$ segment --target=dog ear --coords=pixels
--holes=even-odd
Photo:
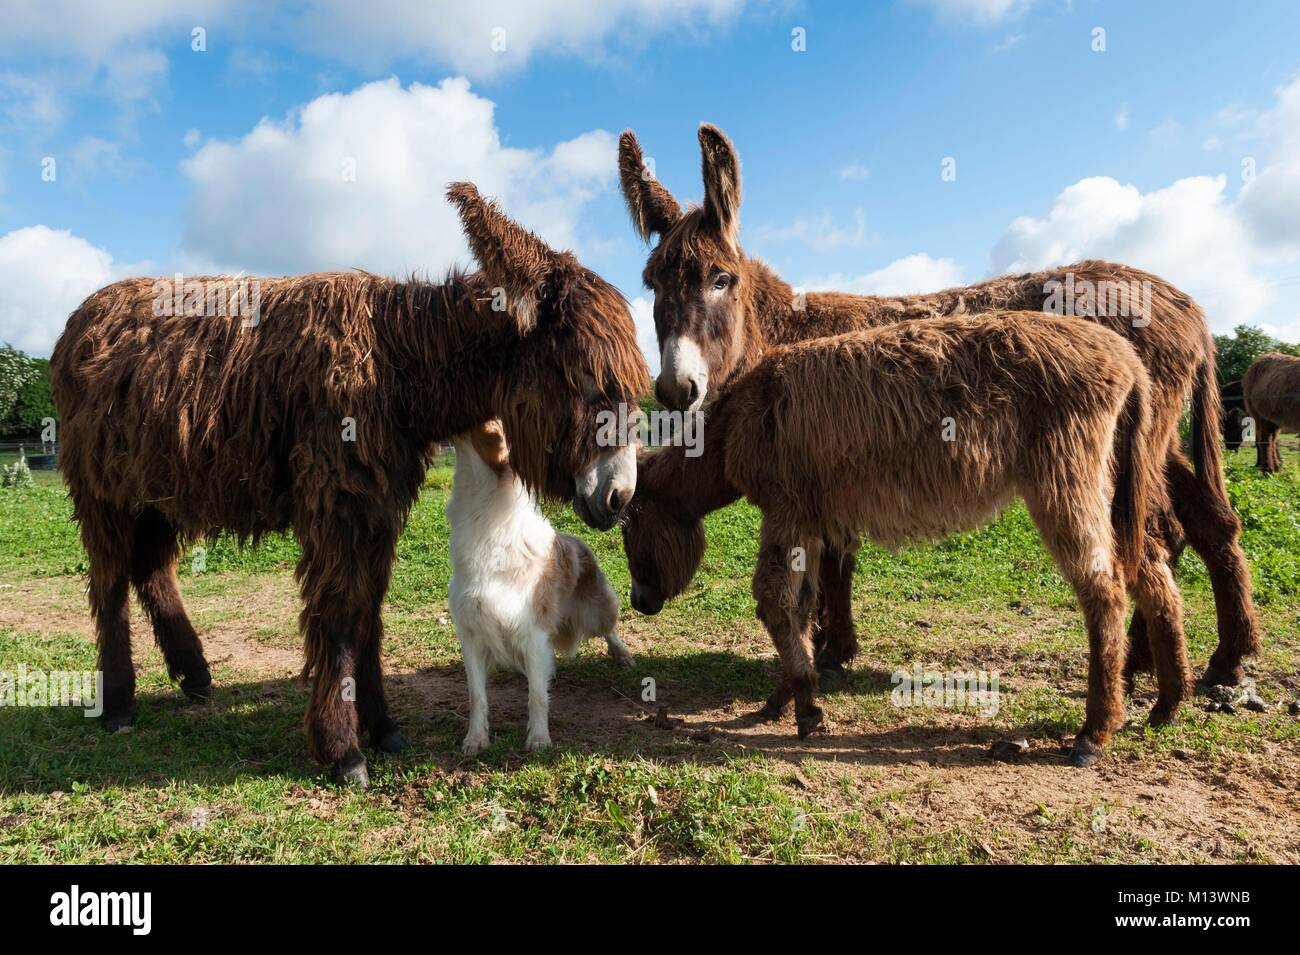
[[[630,128],[621,134],[619,142],[619,168],[622,191],[635,229],[646,243],[655,234],[662,236],[681,216],[680,206],[669,190],[659,183],[645,163],[640,145]]]
[[[494,471],[501,473],[507,468],[509,451],[501,421],[497,419],[492,419],[472,430],[469,435],[472,446],[481,459]]]
[[[505,291],[507,309],[515,318],[520,334],[526,334],[536,325],[538,300],[548,275],[557,263],[558,256],[545,242],[504,214],[495,202],[485,200],[471,182],[456,182],[448,188],[447,197],[457,207],[468,243],[489,282]]]
[[[706,218],[716,227],[734,252],[739,250],[739,212],[741,201],[740,163],[735,149],[722,131],[713,125],[705,123],[699,129],[705,197],[703,206]]]

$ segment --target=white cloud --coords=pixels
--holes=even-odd
[[[846,180],[867,180],[870,176],[870,169],[864,163],[854,160],[843,165],[836,170],[837,177]]]
[[[1276,106],[1256,119],[1263,155],[1253,162],[1258,167],[1254,179],[1246,183],[1239,198],[1240,211],[1253,235],[1267,253],[1274,255],[1300,253],[1300,77],[1278,90]]]
[[[129,3],[108,3],[103,0],[45,0],[6,6],[0,53],[40,51],[61,60],[66,69],[51,77],[65,86],[103,68],[112,92],[131,98],[149,96],[167,66],[161,48],[190,52],[191,29],[205,28],[208,52],[193,55],[220,56],[223,49],[231,51],[230,65],[236,74],[262,78],[275,64],[251,44],[265,36],[354,65],[380,71],[401,60],[436,63],[479,78],[522,66],[537,54],[551,54],[597,60],[606,55],[608,45],[639,46],[666,32],[685,30],[704,37],[739,14],[746,0],[478,0],[474,2],[414,0],[373,0],[360,8],[351,0],[308,0],[279,8],[241,0],[133,0]]]
[[[829,212],[824,212],[817,216],[800,218],[787,225],[777,226],[768,225],[760,226],[755,232],[756,243],[775,243],[791,241],[798,241],[817,251],[823,252],[863,245],[866,239],[865,213],[859,208],[854,212],[855,224],[852,228],[836,226]]]
[[[839,273],[808,279],[801,287],[810,291],[829,290],[868,295],[902,295],[932,292],[961,284],[961,273],[956,263],[946,258],[936,259],[924,253],[918,253],[894,260],[882,268],[856,276],[849,276]]]
[[[0,236],[0,286],[4,291],[0,298],[0,340],[37,356],[47,356],[71,313],[87,295],[126,273],[129,269],[115,267],[110,253],[69,232],[36,225]]]
[[[1034,0],[911,0],[915,4],[929,8],[942,20],[954,22],[973,22],[985,26],[1019,17],[1033,5]]]
[[[1225,176],[1184,178],[1163,189],[1146,193],[1105,176],[1083,179],[1060,192],[1047,216],[1016,218],[995,246],[989,261],[995,273],[1029,271],[1090,258],[1109,259],[1151,271],[1195,296],[1204,308],[1215,331],[1258,319],[1272,298],[1268,280],[1256,270],[1249,235],[1225,193]]]
[[[657,376],[661,366],[661,356],[653,316],[653,300],[644,296],[636,296],[629,302],[636,328],[638,343],[647,361],[652,376]]]
[[[378,69],[402,59],[432,60],[474,77],[490,76],[522,65],[541,53],[600,59],[610,39],[624,45],[642,45],[652,36],[683,27],[703,35],[737,15],[745,0],[553,0],[543,3],[532,0],[500,0],[431,4],[424,0],[378,0],[367,5],[361,16],[352,0],[310,0],[291,29],[300,43],[338,59]]]
[[[282,273],[358,267],[396,275],[417,271],[435,276],[452,263],[470,261],[457,216],[445,197],[446,185],[460,179],[472,180],[484,194],[501,199],[506,211],[558,248],[579,246],[578,218],[587,200],[612,184],[616,163],[615,137],[602,130],[590,131],[548,150],[505,147],[494,123],[494,103],[472,92],[466,79],[452,77],[433,87],[416,83],[405,89],[394,79],[367,84],[349,93],[322,95],[281,122],[265,120],[239,141],[209,141],[182,165],[194,186],[183,232],[183,265],[188,269]]]
[[[1233,105],[1220,110],[1213,121],[1226,132],[1234,149],[1252,146],[1242,168],[1255,170],[1234,201],[1228,196],[1228,176],[1195,176],[1146,193],[1106,177],[1083,179],[1064,189],[1044,217],[1022,217],[1012,222],[991,253],[990,264],[996,272],[1035,269],[1095,257],[1123,262],[1158,274],[1198,298],[1214,331],[1224,331],[1239,323],[1258,324],[1277,335],[1293,340],[1300,338],[1300,314],[1278,290],[1279,284],[1295,282],[1294,267],[1300,259],[1300,78],[1276,90],[1276,103],[1269,110],[1254,113]],[[1212,152],[1230,145],[1216,134],[1202,141],[1202,149]],[[1159,128],[1172,135],[1178,130],[1169,120]]]
[[[1129,113],[1126,105],[1124,105],[1115,113],[1114,120],[1114,124],[1117,130],[1124,131],[1129,127]]]

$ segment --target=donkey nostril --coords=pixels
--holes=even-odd
[[[699,385],[697,380],[691,379],[689,386],[687,405],[688,409],[692,405],[694,405],[699,396]]]
[[[607,505],[609,512],[612,516],[619,514],[627,503],[630,498],[629,492],[623,489],[615,489],[611,490],[607,500]]]

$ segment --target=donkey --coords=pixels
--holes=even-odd
[[[499,422],[493,420],[455,439],[456,467],[447,514],[451,530],[452,578],[449,587],[449,602],[464,660],[470,700],[469,728],[462,747],[465,755],[476,755],[489,745],[487,678],[490,669],[505,667],[526,673],[529,691],[527,750],[550,747],[548,690],[555,669],[555,652],[573,658],[583,638],[603,636],[613,659],[624,668],[635,663],[617,633],[619,601],[587,545],[575,536],[557,533],[510,466],[508,445]]]
[[[1281,459],[1278,447],[1278,436],[1283,427],[1293,431],[1300,430],[1300,357],[1273,352],[1264,354],[1255,360],[1247,370],[1241,381],[1241,390],[1246,413],[1254,421],[1257,453],[1257,468],[1270,474],[1281,469]]]
[[[1220,641],[1203,678],[1206,683],[1238,684],[1244,676],[1243,658],[1258,652],[1259,640],[1248,566],[1238,540],[1240,525],[1227,499],[1218,444],[1219,401],[1215,383],[1214,345],[1199,307],[1186,295],[1152,274],[1112,263],[1089,261],[1055,270],[1001,278],[929,295],[890,297],[821,293],[798,294],[763,262],[746,256],[739,243],[740,165],[735,150],[720,129],[704,123],[699,131],[705,192],[703,204],[683,213],[675,197],[645,168],[639,143],[630,129],[621,135],[619,163],[623,193],[635,228],[645,241],[660,237],[644,269],[644,282],[655,293],[654,318],[663,361],[655,389],[662,403],[673,409],[700,408],[707,394],[721,394],[775,345],[912,319],[1013,310],[1072,312],[1111,328],[1131,341],[1153,380],[1152,411],[1156,431],[1164,434],[1168,449],[1166,474],[1173,512],[1160,518],[1174,562],[1187,542],[1204,558],[1214,586]],[[822,667],[835,671],[852,657],[854,644],[849,607],[852,555],[833,553],[822,565],[828,599],[842,602],[823,616],[837,622]],[[1188,391],[1193,393],[1192,417],[1194,473],[1178,445],[1177,425]],[[1151,668],[1141,614],[1131,623],[1130,671]],[[1061,292],[1078,288],[1080,296],[1069,301]]]
[[[1164,437],[1151,426],[1149,378],[1134,349],[1114,333],[1093,323],[1024,312],[913,321],[776,347],[715,402],[709,425],[711,463],[669,457],[664,481],[642,477],[623,529],[637,609],[654,612],[692,577],[703,550],[703,527],[679,520],[675,503],[663,509],[655,495],[687,466],[714,476],[689,475],[708,497],[720,483],[730,484],[763,512],[753,590],[759,616],[778,649],[784,678],[758,715],[777,719],[793,697],[800,738],[823,727],[811,628],[824,558],[854,549],[862,532],[889,547],[972,529],[999,513],[1014,497],[1021,496],[1083,611],[1089,635],[1090,659],[1086,719],[1069,755],[1072,766],[1089,766],[1124,719],[1123,692],[1125,585],[1146,617],[1160,691],[1149,720],[1157,726],[1170,721],[1191,687],[1182,626],[1182,604],[1160,537],[1144,533],[1150,504],[1161,504]]]
[[[309,752],[342,783],[369,783],[357,728],[380,750],[398,750],[405,742],[385,702],[381,673],[382,606],[400,533],[437,444],[496,416],[511,439],[513,467],[526,486],[551,499],[572,499],[577,513],[593,528],[612,527],[635,489],[635,446],[598,441],[599,416],[635,399],[650,382],[627,303],[617,291],[566,252],[556,252],[508,218],[467,182],[448,189],[482,272],[453,272],[441,283],[401,282],[364,273],[328,273],[258,280],[260,312],[254,319],[196,314],[187,285],[185,309],[157,308],[157,283],[146,278],[117,282],[91,295],[72,315],[51,359],[52,384],[62,430],[60,461],[89,560],[89,596],[104,677],[104,725],[112,730],[132,722],[135,698],[127,602],[131,584],[148,614],[171,676],[193,700],[211,697],[210,668],[180,599],[175,570],[181,542],[216,532],[229,532],[242,543],[291,528],[303,552],[295,570],[304,604],[300,617],[311,696],[305,720]],[[194,281],[194,301],[202,302],[204,281]]]

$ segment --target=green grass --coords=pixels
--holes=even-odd
[[[494,711],[494,744],[481,760],[460,759],[464,694],[455,635],[446,610],[449,461],[433,468],[401,542],[386,607],[386,661],[401,669],[388,682],[413,746],[398,757],[374,757],[368,792],[333,789],[306,757],[301,728],[306,693],[294,680],[214,657],[218,694],[211,706],[188,705],[169,682],[136,612],[140,713],[132,733],[109,736],[75,709],[0,707],[0,862],[140,861],[145,862],[812,861],[846,859],[901,862],[1098,861],[1183,857],[1146,832],[1153,812],[1109,805],[1101,794],[1085,806],[1023,806],[1005,816],[936,822],[924,807],[962,779],[915,770],[955,733],[970,750],[1015,731],[1048,740],[1069,738],[1081,722],[1085,643],[1072,596],[1045,553],[1022,505],[977,532],[894,554],[866,545],[859,556],[853,611],[864,653],[846,687],[827,698],[828,711],[876,756],[860,761],[787,756],[780,745],[735,745],[554,707],[556,750],[526,755],[519,723]],[[598,646],[560,667],[560,683],[612,707],[639,700],[644,676],[652,676],[672,714],[751,706],[771,689],[776,666],[749,594],[759,515],[742,503],[707,520],[710,545],[698,580],[656,619],[623,612],[639,663],[631,673],[615,669]],[[62,486],[45,481],[32,488],[0,491],[0,585],[61,602],[49,622],[0,629],[0,669],[87,670],[95,666],[76,591],[85,560]],[[1269,643],[1259,663],[1262,690],[1271,703],[1284,700],[1300,669],[1300,462],[1290,451],[1282,475],[1260,476],[1246,450],[1230,458],[1228,475]],[[180,567],[188,601],[206,608],[201,633],[237,626],[257,606],[279,607],[245,637],[282,650],[296,645],[296,622],[288,582],[299,551],[291,538],[277,537],[242,552],[225,538],[206,541],[205,570]],[[1179,766],[1179,759],[1233,760],[1300,744],[1300,722],[1278,711],[1217,719],[1189,705],[1176,725],[1160,733],[1134,728],[1115,739],[1113,759]],[[1003,706],[993,721],[891,707],[889,671],[917,663],[944,669],[1000,668]],[[1201,666],[1216,642],[1212,600],[1203,565],[1190,551],[1180,565],[1192,658]],[[626,595],[629,580],[619,537],[585,529],[568,508],[548,507],[554,524],[589,541],[616,590]],[[430,680],[456,691],[424,702]],[[1095,830],[1097,805],[1112,821],[1104,837]],[[791,725],[773,728],[774,739],[794,742]]]

